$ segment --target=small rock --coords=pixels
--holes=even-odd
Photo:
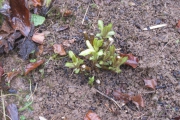
[[[180,84],[178,84],[175,89],[176,91],[180,91]]]
[[[70,87],[68,90],[69,93],[74,93],[76,91],[74,87]]]
[[[129,6],[133,6],[137,5],[133,2],[129,2],[129,4],[128,2]]]
[[[152,100],[156,102],[158,101],[158,98],[156,94],[155,93],[152,97]]]

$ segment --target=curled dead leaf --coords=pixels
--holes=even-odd
[[[25,0],[11,0],[9,1],[10,5],[10,9],[11,13],[10,16],[9,21],[12,27],[16,30],[20,30],[20,31],[24,36],[28,36],[29,33],[31,28],[30,19],[30,13],[28,9],[27,7],[26,9],[26,4],[27,4]]]
[[[43,45],[39,45],[38,48],[38,52],[36,52],[36,56],[39,56],[43,53],[44,49]]]
[[[84,120],[101,120],[99,116],[94,112],[90,110],[89,110],[86,115],[85,114]]]
[[[38,60],[37,62],[28,64],[25,68],[25,75],[26,75],[31,71],[35,69],[39,66],[44,63],[44,60]]]
[[[62,56],[66,55],[66,53],[64,49],[62,44],[55,44],[53,45],[54,51],[54,53],[56,53]]]
[[[75,39],[70,39],[72,40],[67,40],[63,41],[62,45],[63,43],[63,46],[70,47],[73,42],[74,44]]]
[[[65,9],[61,10],[61,15],[62,13],[63,17],[68,17],[72,15],[72,11],[70,10],[63,10]]]
[[[38,6],[42,6],[42,0],[32,0],[34,6],[37,7]]]
[[[138,62],[139,62],[138,58],[131,54],[132,53],[128,54],[122,54],[121,52],[120,56],[123,57],[128,57],[128,60],[124,63],[128,65],[129,65],[134,68],[136,68],[138,66]]]
[[[179,33],[180,33],[180,19],[177,24],[177,28]]]
[[[141,95],[135,95],[137,96],[132,96],[131,99],[133,103],[137,106],[138,109],[140,107],[138,106],[144,107],[145,105],[144,106],[144,101]]]
[[[20,71],[12,71],[14,72],[9,72],[8,71],[7,76],[5,80],[6,82],[10,82],[13,78],[19,74],[20,74]]]
[[[32,36],[32,40],[37,43],[42,44],[44,43],[45,36],[44,33],[36,33]]]
[[[128,94],[122,93],[122,92],[118,90],[114,90],[113,93],[113,97],[114,95],[115,99],[123,101],[125,104],[128,103],[131,99],[131,98]]]
[[[1,78],[4,73],[4,70],[1,64],[0,65],[0,81],[1,83]]]
[[[145,87],[153,89],[155,89],[157,85],[157,80],[153,79],[144,79],[145,85]]]

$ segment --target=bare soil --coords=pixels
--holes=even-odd
[[[27,120],[39,120],[38,116],[43,116],[49,120],[82,120],[89,109],[93,110],[99,115],[102,120],[168,120],[180,115],[180,41],[180,34],[177,32],[176,25],[180,17],[180,0],[113,0],[109,3],[104,2],[100,5],[96,5],[90,0],[57,0],[53,7],[55,8],[73,10],[73,16],[66,18],[56,15],[58,9],[54,10],[49,14],[45,23],[39,29],[42,31],[50,31],[50,34],[46,37],[44,47],[44,53],[40,58],[45,59],[47,63],[43,65],[25,77],[21,76],[16,77],[12,82],[11,87],[17,90],[17,94],[20,94],[24,96],[29,92],[30,87],[29,80],[32,80],[32,86],[35,91],[33,98],[32,111],[28,110],[18,113],[22,115],[26,116]],[[95,83],[95,84],[92,88],[87,85],[88,77],[90,77],[83,74],[72,74],[72,69],[67,68],[64,66],[66,62],[71,60],[67,57],[62,57],[58,56],[55,60],[51,60],[47,62],[49,58],[53,55],[52,46],[53,43],[61,43],[65,40],[77,39],[72,45],[72,46],[66,49],[66,51],[71,50],[77,54],[85,48],[85,41],[82,34],[83,31],[87,31],[90,33],[97,33],[98,29],[97,22],[99,19],[103,20],[105,24],[113,23],[113,29],[117,34],[114,36],[116,48],[121,48],[122,53],[131,53],[138,57],[140,61],[138,66],[136,69],[126,66],[121,67],[122,71],[119,75],[108,71],[101,70],[97,73],[95,73],[96,79],[101,80],[100,84]],[[94,93],[92,89],[95,88],[113,98],[112,93],[113,89],[120,89],[129,94],[141,94],[146,103],[144,108],[137,109],[134,104],[128,104],[124,106],[122,103],[117,101],[122,107],[120,110],[114,103],[98,93]],[[3,61],[5,72],[21,67],[30,61],[24,61],[18,57],[17,52],[11,52],[10,54],[2,56],[0,59]],[[153,79],[151,78],[157,79],[158,84],[155,90],[150,90],[145,88],[143,79]],[[145,31],[139,28],[145,28],[145,27],[165,23],[169,26]],[[6,99],[7,103],[14,101],[19,108],[21,104],[15,97],[11,97],[11,99]],[[69,29],[58,32],[60,26],[69,25]],[[82,24],[82,20],[89,5],[83,26]],[[41,69],[45,71],[43,77],[39,71]]]

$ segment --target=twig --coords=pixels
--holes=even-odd
[[[142,30],[149,30],[159,28],[167,26],[167,24],[158,24],[160,25],[156,25],[145,28]]]
[[[82,26],[84,23],[84,21],[89,8],[89,4],[88,6],[85,13],[84,17],[82,21]]]
[[[1,98],[3,110],[3,116],[4,120],[6,120],[5,107],[4,101],[4,97],[1,97]],[[2,89],[1,91],[1,96],[3,95]]]
[[[98,90],[94,88],[96,91],[97,92],[103,96],[114,102],[121,110],[121,106],[113,99],[103,93]]]

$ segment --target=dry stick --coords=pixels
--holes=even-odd
[[[3,116],[4,120],[6,120],[5,108],[4,101],[4,97],[1,97],[1,98],[3,110]],[[3,95],[2,90],[1,91],[1,96]]]
[[[88,6],[85,13],[84,17],[82,21],[82,26],[84,23],[84,21],[89,8],[89,4]]]
[[[114,102],[121,110],[121,106],[113,99],[103,93],[98,90],[94,88],[96,91],[97,92],[103,96]]]

